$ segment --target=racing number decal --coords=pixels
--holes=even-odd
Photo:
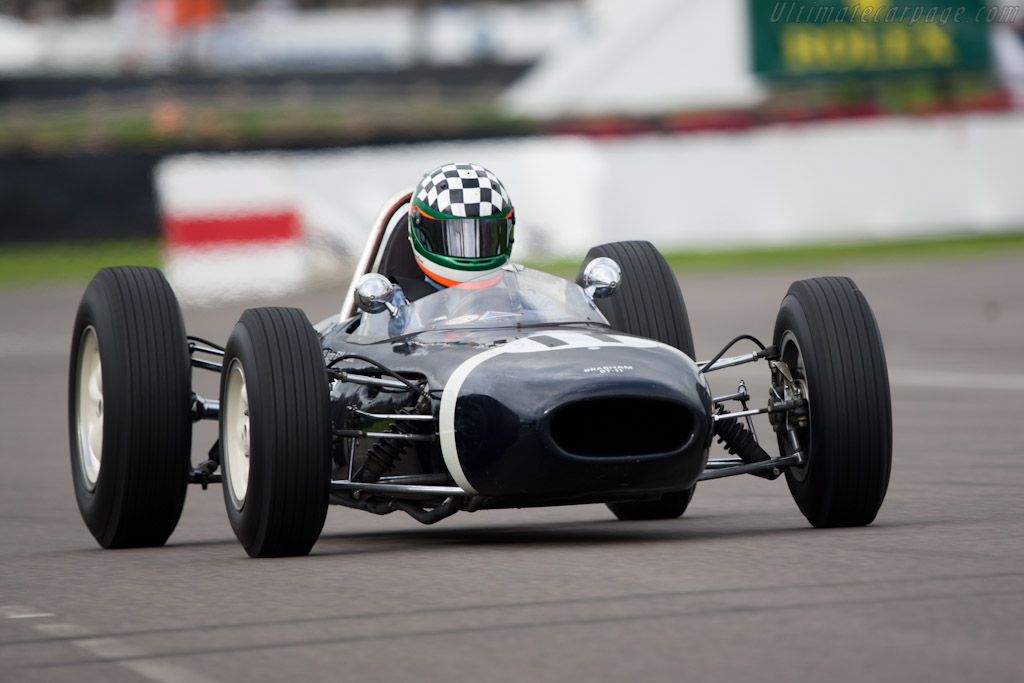
[[[598,342],[598,345],[622,344],[621,340],[612,336],[595,332],[586,332],[584,333],[571,333],[569,340],[548,334],[537,335],[526,338],[530,341],[542,344],[548,348],[569,347],[586,347],[595,346],[594,341]],[[590,338],[589,343],[579,343],[578,337]]]

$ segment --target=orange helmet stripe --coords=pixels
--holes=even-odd
[[[496,284],[501,278],[503,274],[499,273],[492,278],[486,280],[465,282],[461,282],[449,279],[432,272],[426,268],[420,259],[415,259],[416,262],[426,275],[433,280],[447,287],[461,287],[467,289],[482,289]]]

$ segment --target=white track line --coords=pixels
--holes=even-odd
[[[63,623],[48,623],[35,625],[36,630],[55,637],[73,638],[69,643],[99,658],[121,666],[155,683],[216,683],[211,679],[207,678],[179,664],[169,662],[158,656],[151,656],[143,650],[120,639],[108,637],[96,637],[84,629],[73,624]]]
[[[7,619],[24,619],[50,617],[54,616],[53,614],[35,610],[29,607],[12,605],[10,606],[0,606],[0,615]]]
[[[988,391],[1008,391],[1019,392],[1024,391],[1024,374],[1002,374],[958,371],[945,371],[925,370],[895,367],[889,367],[890,383],[895,386],[963,390]]]

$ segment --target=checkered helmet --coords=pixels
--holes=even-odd
[[[410,237],[416,261],[429,277],[443,285],[450,286],[489,276],[508,261],[514,239],[514,210],[504,186],[492,172],[476,164],[452,163],[438,167],[425,175],[414,192],[410,208]]]

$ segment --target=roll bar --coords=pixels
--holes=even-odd
[[[385,245],[390,234],[387,228],[395,214],[411,200],[415,188],[409,188],[394,195],[384,206],[374,223],[369,237],[351,279],[339,316],[339,323],[345,322],[356,314],[355,299],[355,285],[358,279],[367,273],[371,272],[379,265],[381,247]]]

